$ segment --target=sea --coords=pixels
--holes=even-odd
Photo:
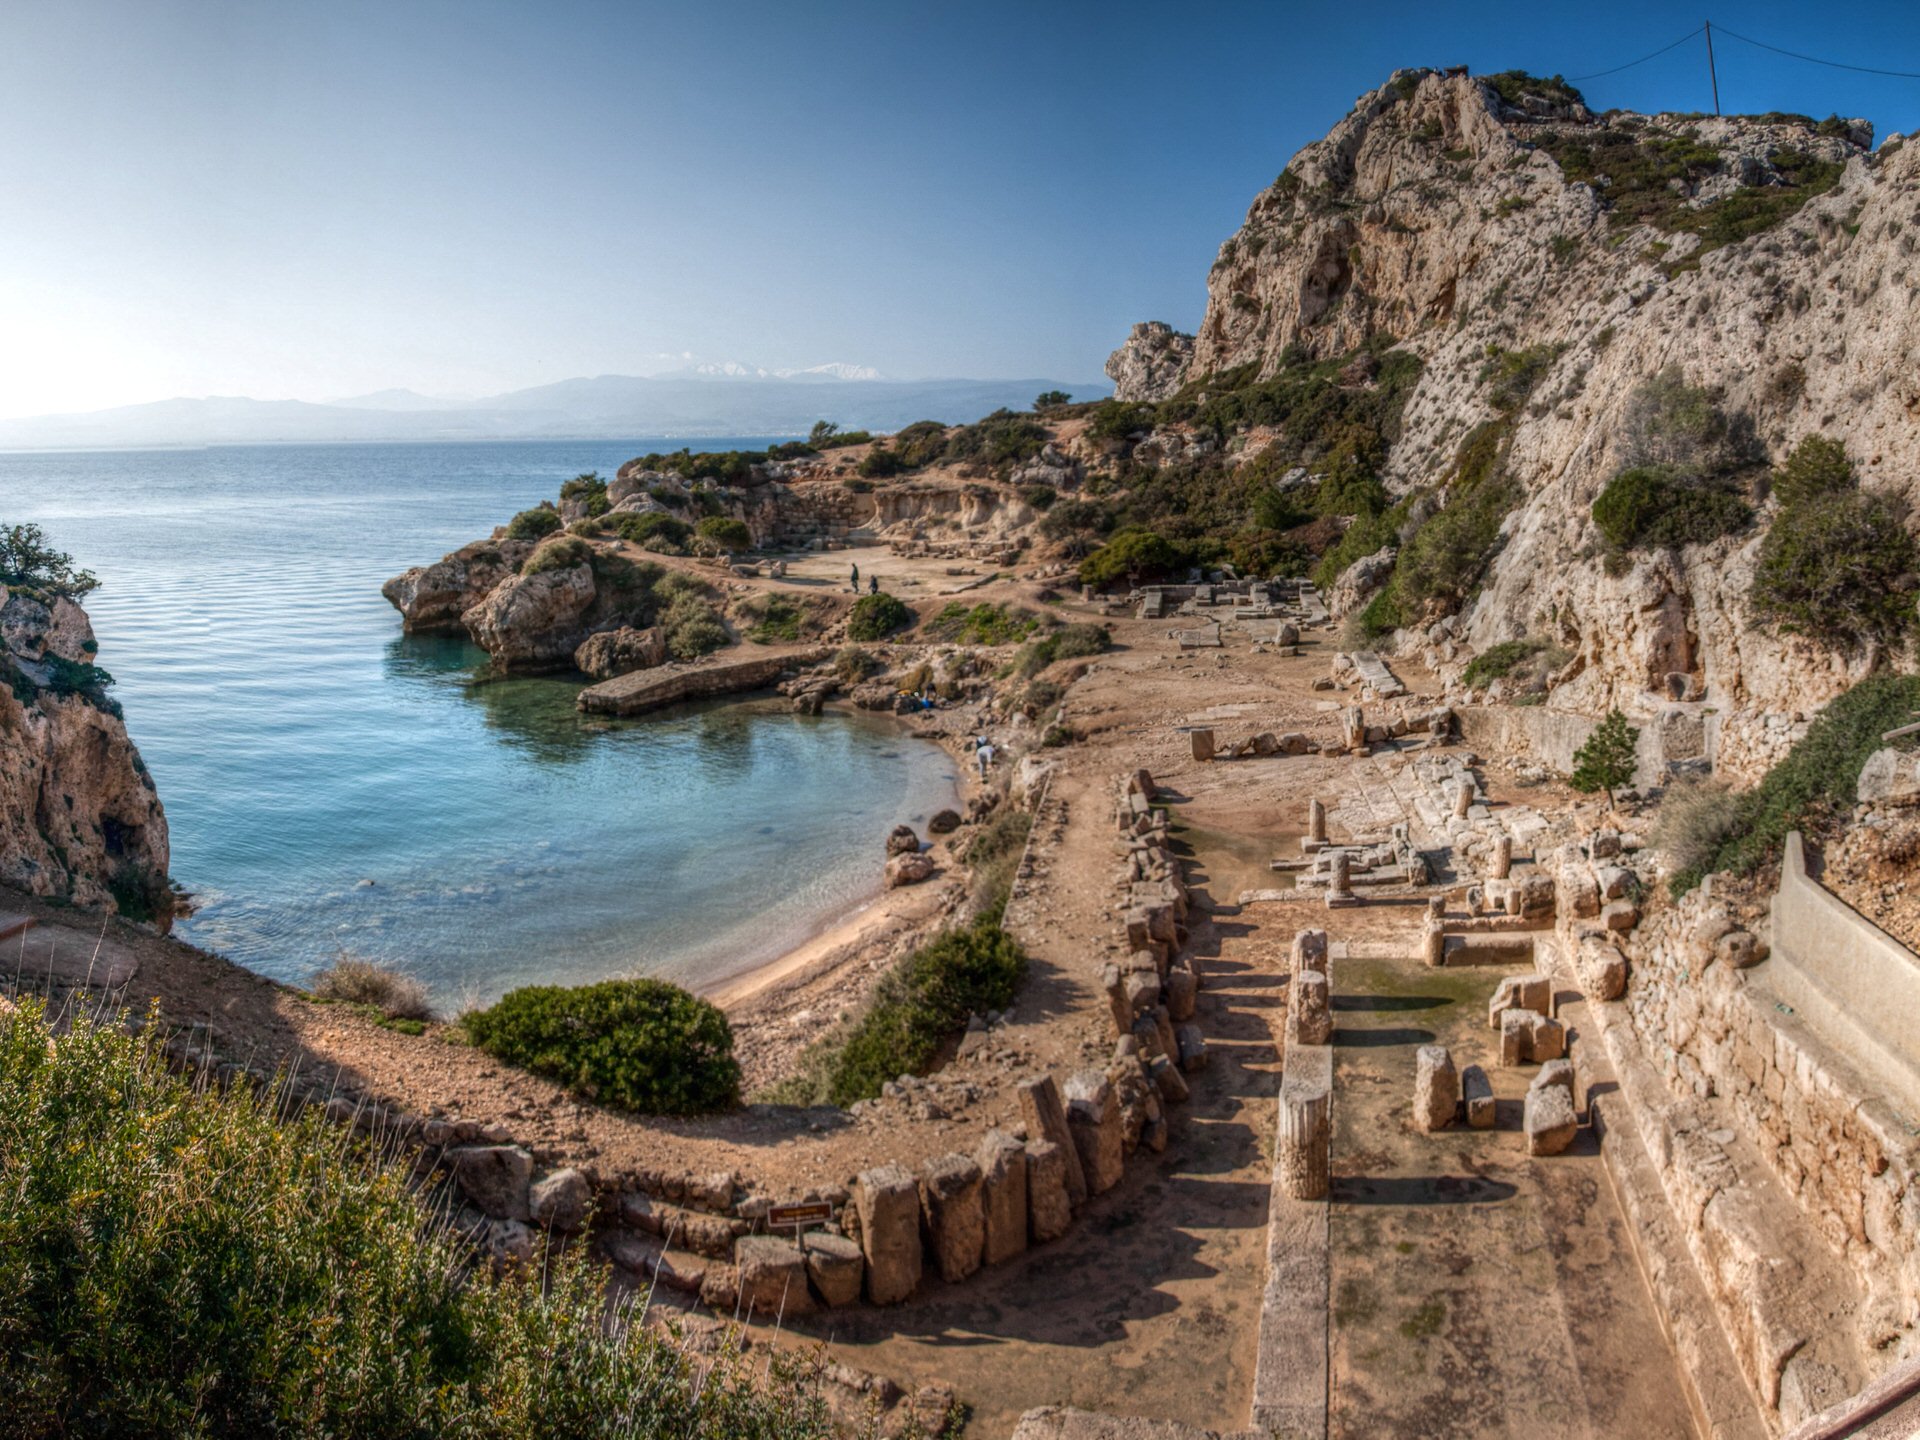
[[[876,895],[890,827],[923,822],[956,795],[955,765],[944,752],[877,716],[796,716],[775,699],[704,703],[619,722],[577,713],[578,677],[488,679],[484,652],[462,637],[407,636],[379,588],[384,580],[478,538],[586,470],[609,476],[628,458],[690,442],[644,437],[609,441],[229,447],[183,450],[0,454],[0,523],[33,522],[102,583],[86,603],[131,734],[155,779],[170,825],[173,876],[194,900],[178,934],[270,977],[299,984],[341,955],[364,957],[418,976],[444,1012],[487,1003],[514,987],[648,975],[706,989],[779,955]],[[762,448],[777,436],[692,441],[696,449]]]

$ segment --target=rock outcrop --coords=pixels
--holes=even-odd
[[[603,680],[664,664],[668,655],[664,632],[657,626],[644,629],[625,627],[592,635],[575,650],[574,667],[597,680]]]
[[[1288,357],[1330,358],[1390,342],[1424,362],[1382,468],[1391,492],[1444,494],[1466,435],[1494,420],[1506,435],[1499,462],[1520,491],[1489,573],[1444,634],[1426,634],[1435,616],[1411,616],[1401,638],[1449,677],[1492,644],[1535,635],[1570,654],[1547,703],[1590,716],[1619,705],[1639,722],[1656,717],[1676,687],[1716,707],[1715,766],[1738,779],[1758,774],[1785,750],[1805,717],[1884,658],[1869,645],[1848,656],[1755,624],[1745,598],[1773,504],[1762,501],[1754,527],[1710,543],[1639,551],[1605,566],[1590,508],[1603,486],[1629,462],[1628,407],[1637,388],[1669,366],[1712,393],[1774,463],[1800,438],[1820,431],[1844,443],[1868,492],[1920,501],[1920,306],[1915,299],[1920,150],[1893,137],[1874,154],[1867,125],[1790,117],[1594,116],[1562,85],[1407,70],[1366,96],[1326,137],[1299,151],[1222,247],[1209,275],[1207,310],[1181,381],[1242,368],[1271,376]],[[1139,328],[1109,368],[1132,398],[1164,394],[1173,367],[1149,372],[1150,338]],[[1500,404],[1488,357],[1526,355],[1540,375],[1522,404]],[[1355,582],[1338,592],[1349,606],[1365,602],[1369,587]],[[1358,360],[1341,384],[1375,384]]]
[[[415,567],[384,583],[381,594],[401,612],[404,630],[410,633],[461,631],[463,615],[519,569],[535,547],[528,541],[501,540],[476,541],[429,565]]]
[[[1117,399],[1132,401],[1152,401],[1166,398],[1181,386],[1194,355],[1195,337],[1174,330],[1163,322],[1153,321],[1135,325],[1124,345],[1110,355],[1103,369],[1115,383]]]
[[[501,670],[522,672],[567,668],[584,641],[597,595],[593,568],[583,563],[508,577],[461,617],[467,629]]]
[[[118,705],[106,695],[107,676],[95,666],[98,646],[83,608],[68,599],[0,585],[0,668],[8,683],[0,689],[0,879],[33,893],[87,906],[110,906],[131,917],[166,925],[171,916],[168,825],[153,781],[126,731]]]

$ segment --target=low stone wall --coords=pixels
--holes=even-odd
[[[583,689],[577,698],[577,708],[587,713],[632,716],[687,701],[771,687],[786,670],[819,662],[832,652],[822,646],[715,663],[674,664],[633,672]]]
[[[1816,1034],[1888,1087],[1887,1100],[1910,1115],[1920,1114],[1920,958],[1808,876],[1800,832],[1788,836],[1780,883],[1772,904],[1772,962],[1764,971],[1773,990]]]

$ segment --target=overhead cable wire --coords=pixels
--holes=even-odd
[[[1702,32],[1705,26],[1697,26],[1678,39],[1637,60],[1601,71],[1567,78],[1570,83],[1600,78],[1633,68],[1670,51],[1694,38]]]
[[[1920,72],[1911,72],[1865,67],[1828,60],[1788,50],[1758,41],[1721,26],[1718,33],[1779,55],[1831,68],[1879,76],[1920,80]]]

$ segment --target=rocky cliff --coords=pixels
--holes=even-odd
[[[98,649],[86,613],[72,600],[27,586],[0,586],[0,669],[7,683],[0,690],[0,879],[33,893],[88,906],[112,905],[127,916],[166,924],[171,915],[168,825],[152,779],[127,733],[117,705],[106,696],[109,677],[94,664]]]
[[[1168,376],[1178,338],[1139,329],[1110,364],[1124,398],[1145,400],[1242,384],[1298,363],[1393,344],[1424,362],[1380,471],[1394,496],[1430,491],[1427,509],[1444,503],[1466,464],[1460,445],[1481,426],[1517,498],[1499,523],[1499,547],[1467,599],[1399,617],[1399,644],[1421,648],[1449,676],[1496,643],[1530,637],[1566,652],[1547,703],[1595,715],[1616,704],[1644,717],[1681,690],[1716,710],[1720,767],[1752,776],[1779,754],[1807,713],[1889,656],[1884,643],[1835,648],[1758,624],[1746,598],[1757,554],[1776,511],[1761,477],[1800,437],[1821,432],[1844,444],[1866,491],[1904,504],[1920,497],[1920,263],[1920,149],[1891,136],[1875,153],[1864,121],[1593,113],[1560,82],[1409,70],[1363,98],[1329,134],[1297,153],[1218,252],[1190,359]],[[1749,441],[1751,525],[1708,541],[1608,551],[1591,515],[1595,498],[1636,456],[1630,412],[1637,392],[1664,370],[1703,390]],[[1525,369],[1528,388],[1502,403],[1499,373]]]

